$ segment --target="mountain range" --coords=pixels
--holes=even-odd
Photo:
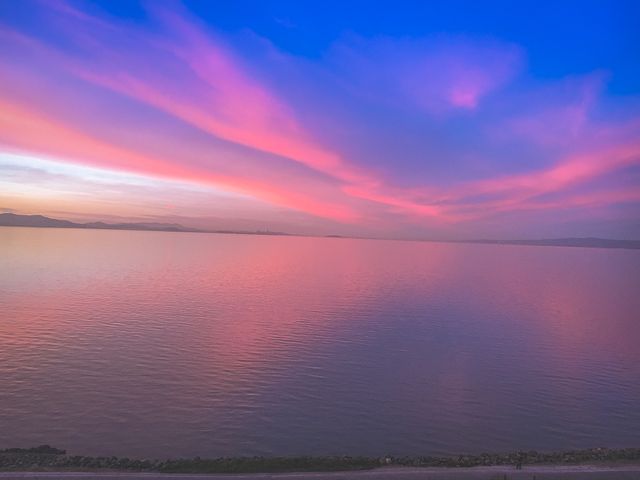
[[[215,233],[249,234],[256,235],[293,235],[283,232],[255,231],[205,230],[186,227],[179,224],[169,223],[118,223],[114,224],[99,222],[80,223],[52,218],[40,215],[22,215],[11,213],[0,213],[0,226],[19,227],[59,228],[100,229],[180,232]],[[628,240],[608,239],[592,237],[578,237],[574,238],[533,239],[513,240],[494,240],[490,239],[468,240],[451,240],[452,243],[470,243],[516,245],[606,248],[640,249],[640,240]],[[338,235],[326,235],[331,238],[349,238]]]
[[[0,213],[0,226],[47,228],[68,228],[91,229],[129,230],[152,231],[181,232],[214,233],[228,233],[262,235],[289,235],[282,232],[258,231],[207,230],[186,227],[179,224],[171,223],[138,222],[136,223],[114,223],[96,222],[80,223],[52,218],[41,215],[22,215],[11,213]]]

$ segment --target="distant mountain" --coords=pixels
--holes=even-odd
[[[70,221],[54,219],[40,215],[20,215],[9,213],[2,213],[0,216],[0,225],[5,226],[41,227],[66,228],[74,228],[81,227],[81,225]]]
[[[197,232],[201,230],[187,228],[177,224],[149,223],[128,223],[110,224],[102,222],[92,222],[88,223],[82,224],[83,228],[100,229],[138,230],[168,231]]]
[[[122,223],[112,224],[101,222],[78,223],[65,220],[54,219],[40,215],[22,215],[10,213],[0,213],[0,226],[25,227],[50,228],[104,229],[117,230],[163,231],[172,232],[186,232],[209,233],[234,234],[257,235],[292,235],[284,232],[260,231],[211,230],[204,230],[186,227],[179,224],[169,223],[147,223],[143,222],[135,223]]]
[[[555,246],[576,247],[609,248],[640,249],[640,240],[625,240],[607,239],[592,237],[584,237],[580,238],[571,238],[520,240],[481,240],[465,241],[465,243],[480,243],[495,244],[518,245],[541,246]]]
[[[54,219],[40,215],[21,215],[10,213],[2,213],[0,216],[0,226],[28,227],[51,228],[73,228],[96,229],[135,230],[162,231],[187,232],[199,232],[200,230],[184,227],[178,224],[148,223],[128,223],[110,224],[102,222],[78,223],[65,220]]]
[[[63,220],[55,219],[40,215],[21,215],[10,213],[0,213],[0,226],[25,227],[99,229],[155,231],[212,233],[227,234],[260,235],[296,235],[291,233],[264,231],[206,230],[185,227],[179,224],[169,223],[124,223],[112,224],[101,222],[79,223]],[[577,238],[506,240],[481,239],[475,240],[440,240],[445,243],[464,243],[514,245],[579,247],[604,248],[640,249],[640,240],[620,240],[589,237]],[[350,236],[333,235],[326,235],[325,238],[355,238]]]

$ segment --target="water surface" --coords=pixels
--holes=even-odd
[[[177,233],[15,228],[0,228],[0,448],[48,443],[81,454],[163,457],[182,456],[325,454],[449,454],[526,449],[550,450],[599,446],[640,446],[640,251],[578,248],[424,243],[414,242]]]

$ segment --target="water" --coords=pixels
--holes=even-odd
[[[78,453],[140,457],[317,454],[449,454],[526,449],[549,450],[601,446],[640,446],[640,251],[598,249],[456,244],[152,232],[0,228],[0,448],[48,443]]]

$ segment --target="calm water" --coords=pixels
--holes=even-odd
[[[443,454],[521,449],[543,450],[599,446],[640,446],[640,251],[222,235],[11,228],[0,228],[0,447],[52,444],[76,453],[158,457],[275,454]]]

